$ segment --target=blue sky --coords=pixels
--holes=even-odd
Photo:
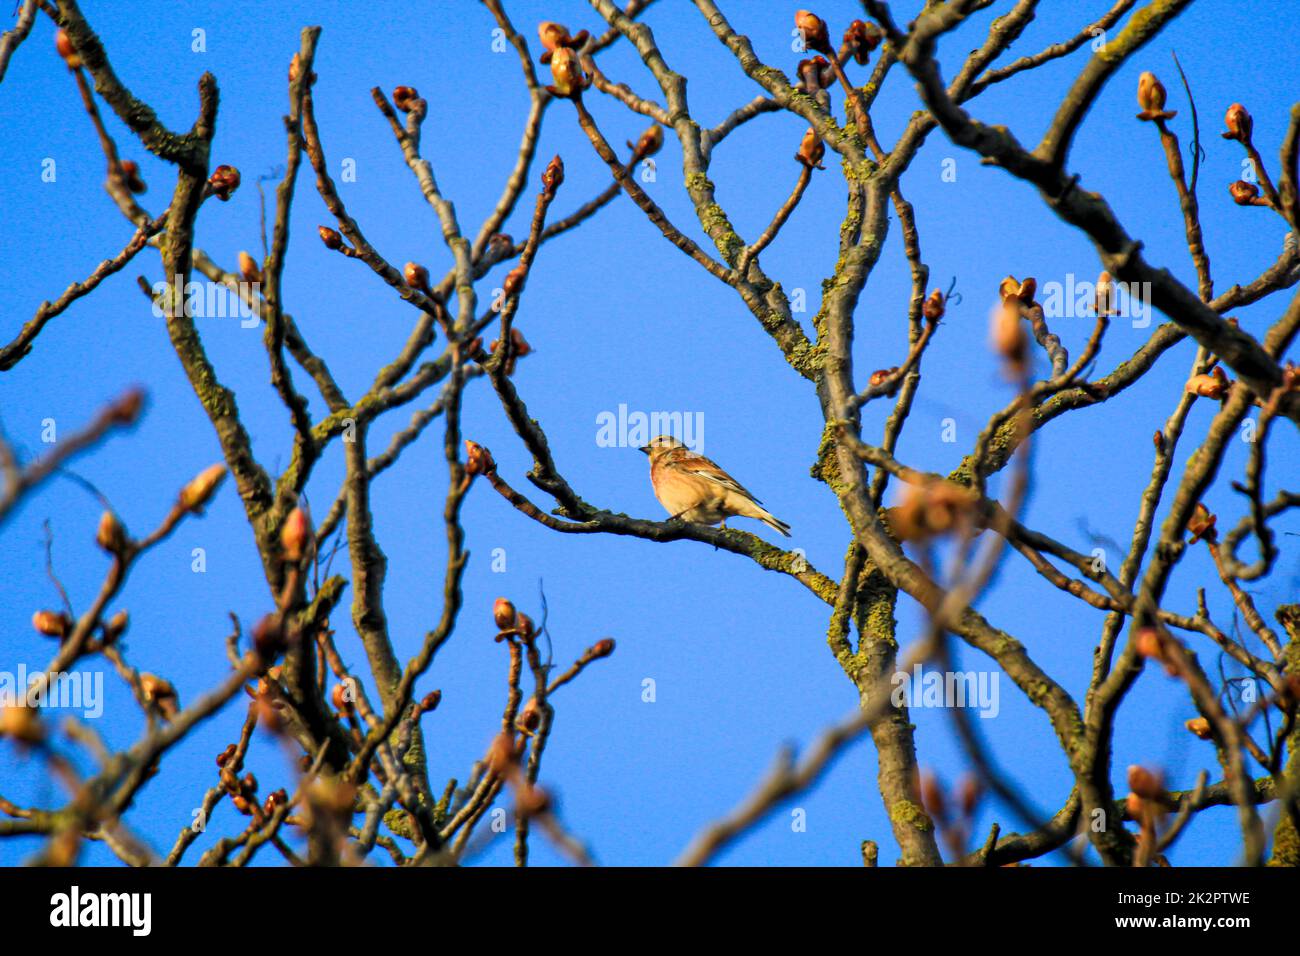
[[[827,608],[796,583],[698,543],[557,535],[524,518],[483,485],[472,490],[464,514],[471,557],[460,627],[417,687],[443,689],[442,707],[426,721],[433,781],[465,776],[499,724],[507,660],[491,626],[491,600],[504,594],[537,618],[544,588],[557,664],[564,665],[601,636],[615,637],[618,651],[561,692],[541,778],[558,794],[564,819],[605,864],[666,864],[698,829],[747,795],[786,740],[802,744],[855,707],[855,692],[825,646]],[[527,103],[515,52],[494,53],[491,16],[477,4],[342,4],[136,3],[127,8],[88,0],[82,5],[123,79],[174,129],[192,124],[198,75],[212,70],[222,91],[213,162],[238,166],[245,182],[232,201],[203,207],[197,243],[226,267],[259,244],[256,178],[284,163],[285,71],[303,25],[322,24],[314,98],[329,162],[356,160],[356,182],[339,184],[350,212],[390,262],[420,261],[439,277],[451,263],[440,230],[368,93],[372,86],[414,85],[430,103],[423,150],[471,236],[495,202],[516,152]],[[597,444],[597,417],[619,408],[703,415],[706,450],[785,520],[814,567],[838,577],[849,537],[833,494],[808,477],[822,428],[816,400],[734,294],[670,246],[624,196],[582,228],[542,247],[516,322],[537,351],[520,364],[516,382],[574,488],[595,505],[658,519],[642,454]],[[1227,3],[1199,3],[1123,68],[1092,109],[1074,148],[1072,167],[1115,208],[1151,258],[1195,286],[1177,202],[1154,128],[1134,120],[1137,73],[1150,68],[1164,79],[1184,147],[1191,143],[1188,107],[1169,53],[1177,51],[1201,110],[1201,213],[1217,291],[1251,279],[1276,259],[1286,231],[1276,215],[1231,204],[1226,185],[1241,175],[1241,148],[1218,138],[1225,106],[1240,100],[1254,113],[1256,142],[1273,168],[1293,94],[1266,65],[1296,60],[1292,3],[1255,2],[1248,20]],[[1033,191],[933,134],[905,180],[934,284],[963,293],[936,335],[899,457],[919,468],[950,471],[1010,392],[986,346],[987,312],[1003,275],[1092,280],[1100,267],[1089,244],[1046,211]],[[36,455],[45,418],[66,434],[130,383],[146,383],[152,402],[141,426],[75,462],[137,533],[157,524],[180,485],[221,456],[214,435],[134,277],[160,278],[157,254],[149,252],[47,326],[29,357],[0,378],[0,416],[11,442]],[[38,306],[122,248],[133,231],[103,192],[104,160],[43,19],[0,85],[0,250],[6,341]],[[222,678],[229,611],[250,622],[270,609],[258,559],[233,487],[224,487],[210,510],[140,562],[114,608],[130,609],[129,661],[171,679],[188,702]],[[1086,552],[1097,536],[1116,567],[1151,467],[1150,437],[1175,404],[1194,349],[1184,342],[1119,399],[1056,420],[1036,437],[1034,484],[1026,522]],[[330,219],[306,171],[300,180],[285,278],[285,305],[352,397],[400,347],[416,315],[361,265],[326,251],[312,233]],[[52,647],[28,625],[33,610],[58,604],[45,570],[43,521],[50,521],[57,569],[79,611],[91,601],[108,564],[92,541],[101,506],[75,481],[54,479],[4,528],[0,601],[1,667],[43,666]],[[436,426],[374,485],[375,526],[389,559],[385,606],[400,658],[409,658],[440,611],[445,475]],[[819,783],[720,858],[730,865],[856,865],[860,840],[878,840],[884,865],[897,856],[876,786],[874,751],[859,743]],[[1052,589],[1012,556],[978,606],[1081,701],[1103,615]],[[774,113],[742,127],[716,150],[710,176],[742,237],[756,237],[792,188],[802,121]],[[1203,766],[1217,779],[1212,750],[1181,729],[1193,710],[1182,687],[1149,669],[1119,714],[1115,782],[1134,761],[1167,768],[1171,786],[1189,787]],[[693,114],[709,126],[758,92],[690,4],[664,0],[647,14],[668,64],[686,75]],[[236,737],[244,708],[237,702],[172,751],[128,819],[164,855],[215,778],[214,756]],[[261,332],[216,317],[199,321],[209,355],[237,399],[260,461],[278,472],[289,458],[288,418],[270,386]],[[828,163],[762,263],[788,289],[806,289],[809,319],[834,261],[845,187],[837,166]],[[1002,765],[1040,809],[1055,811],[1069,792],[1069,774],[1046,719],[1002,678],[999,717],[978,723]],[[896,227],[858,307],[855,361],[859,376],[903,361],[908,274]],[[1035,142],[1083,61],[1078,53],[981,95],[971,112]],[[609,179],[565,102],[550,108],[538,156],[565,159],[560,216],[598,192]],[[504,476],[520,488],[529,459],[482,381],[467,391],[464,434],[490,447]],[[793,4],[734,0],[721,6],[765,60],[791,73]],[[1239,841],[1232,809],[1203,813],[1173,853],[1174,863],[1230,864]],[[914,708],[920,764],[952,784],[965,768],[946,713]],[[1071,35],[1110,5],[1093,1],[1045,6],[1011,53],[1022,56]],[[22,805],[64,801],[31,759],[0,745],[0,794]],[[670,136],[647,190],[683,230],[702,238],[681,184],[680,154]],[[506,4],[531,44],[540,18],[598,31],[600,19],[579,0]],[[109,669],[100,733],[117,748],[134,741],[142,723],[125,687]],[[911,83],[896,69],[872,111],[882,141],[892,142],[919,104]],[[140,162],[150,211],[162,210],[173,176],[110,117],[122,156]],[[636,138],[648,122],[593,91],[589,104],[611,143]],[[1168,606],[1190,614],[1196,586],[1214,581],[1213,568],[1196,548],[1173,580]],[[601,55],[604,72],[658,101],[659,89],[627,45]],[[1285,536],[1277,572],[1253,592],[1266,613],[1294,592],[1299,563]],[[288,777],[283,752],[259,739],[247,762],[267,792]],[[342,456],[336,444],[318,467],[308,497],[321,515],[337,492]],[[1282,426],[1271,445],[1267,495],[1297,466],[1296,433]],[[1134,351],[1151,331],[1114,324],[1097,367],[1105,371]],[[991,11],[941,45],[945,73],[982,39]],[[1256,334],[1280,313],[1284,296],[1235,313]],[[836,36],[861,8],[837,0],[816,6]],[[1053,327],[1073,354],[1084,345],[1092,323],[1079,317]],[[1207,502],[1230,525],[1242,511],[1225,480]],[[343,608],[333,619],[346,660],[364,661]],[[1205,401],[1192,411],[1179,468],[1213,414]],[[412,405],[372,428],[372,454],[407,421]],[[1021,826],[996,804],[981,811],[977,832]],[[1221,627],[1233,620],[1230,596],[1211,587],[1210,609]],[[918,633],[919,617],[905,598],[898,613],[903,643]],[[20,861],[36,844],[1,841],[0,864]],[[1234,441],[1223,472],[1240,476],[1249,445]],[[208,836],[241,828],[224,802]],[[525,234],[534,184],[506,231]],[[888,402],[868,409],[866,435],[879,435]],[[543,840],[534,840],[537,863],[560,860]],[[958,652],[963,668],[989,669],[979,654]],[[206,550],[207,572],[191,571],[192,548]],[[191,52],[193,29],[206,30],[206,52]],[[507,840],[480,858],[508,862]],[[506,572],[491,570],[494,548],[505,548]],[[56,160],[56,181],[41,181],[44,159]],[[90,847],[86,861],[111,862],[103,847]],[[791,807],[805,811],[806,829],[792,828]],[[942,441],[944,419],[955,421],[956,442]],[[1213,673],[1211,646],[1193,643]]]

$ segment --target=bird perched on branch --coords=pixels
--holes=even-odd
[[[751,517],[761,521],[789,538],[790,526],[766,511],[752,494],[709,458],[692,451],[676,438],[661,435],[639,449],[650,458],[650,476],[656,498],[670,514],[670,520],[680,518],[689,522],[711,525],[721,523],[724,530],[726,518],[733,516]]]

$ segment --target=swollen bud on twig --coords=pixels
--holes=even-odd
[[[1204,740],[1211,739],[1213,735],[1210,723],[1208,719],[1204,717],[1198,717],[1189,719],[1184,723],[1187,730],[1200,739]]]
[[[503,290],[507,296],[516,296],[522,291],[527,275],[528,270],[522,263],[511,269],[504,278],[502,286]]]
[[[410,112],[416,104],[419,99],[418,91],[415,88],[407,86],[398,86],[394,88],[392,95],[393,102],[396,108],[404,112]]]
[[[127,629],[129,622],[129,613],[125,610],[121,610],[112,616],[103,626],[103,642],[105,646],[110,646],[116,642]]]
[[[516,720],[516,728],[531,733],[537,730],[540,725],[542,713],[536,698],[530,698]]]
[[[66,32],[60,28],[55,35],[56,49],[65,62],[69,69],[76,69],[81,66],[82,62]]]
[[[305,509],[296,506],[287,517],[280,531],[280,540],[285,560],[293,564],[300,562],[309,549],[309,544],[313,539],[310,519]]]
[[[613,652],[615,648],[615,641],[611,638],[603,638],[592,646],[590,653],[593,658],[604,658],[610,656]]]
[[[515,628],[517,621],[517,612],[513,603],[504,597],[500,597],[495,600],[493,607],[493,619],[499,630],[509,630]]]
[[[485,761],[488,771],[494,775],[499,777],[508,774],[520,755],[515,745],[512,735],[503,733],[495,737],[485,756]]]
[[[935,775],[931,771],[926,771],[921,775],[919,790],[925,810],[932,816],[941,820],[946,818],[947,814],[946,798],[942,787]]]
[[[429,274],[426,268],[414,262],[407,262],[404,268],[403,274],[406,285],[430,295]]]
[[[561,24],[551,21],[544,21],[538,25],[539,38],[544,49],[538,60],[544,65],[550,63],[556,51],[561,48],[565,47],[575,50],[580,49],[586,42],[589,37],[588,31],[584,30],[575,35],[570,35],[568,29]]]
[[[536,634],[535,628],[532,620],[528,615],[521,612],[518,614],[516,627],[521,637],[526,641],[531,641]]]
[[[267,614],[254,625],[251,634],[253,646],[261,661],[268,662],[275,660],[286,647],[287,637],[283,621],[279,614]]]
[[[179,503],[184,510],[199,514],[209,501],[224,478],[227,470],[225,464],[214,464],[203,471],[180,490]]]
[[[1172,638],[1152,627],[1143,627],[1134,634],[1134,647],[1139,656],[1162,663],[1167,674],[1172,677],[1176,677],[1180,674]]]
[[[1250,144],[1253,130],[1253,120],[1250,114],[1241,103],[1233,103],[1226,112],[1225,119],[1227,131],[1221,134],[1222,138],[1230,140],[1235,140],[1245,144]]]
[[[147,186],[140,174],[138,164],[131,160],[123,160],[118,165],[119,176],[121,181],[132,194],[144,194],[147,190]]]
[[[1260,188],[1255,184],[1239,180],[1230,184],[1228,188],[1235,204],[1245,206],[1266,204],[1259,199]]]
[[[1014,371],[1023,368],[1027,357],[1028,341],[1020,316],[1020,300],[1015,296],[1009,296],[994,310],[991,323],[990,340],[993,350],[1006,361]]]
[[[146,396],[144,390],[137,387],[129,390],[117,399],[108,409],[109,416],[115,425],[131,425],[137,420],[142,410]]]
[[[812,58],[801,60],[796,67],[796,72],[801,82],[801,86],[804,92],[814,95],[819,91],[829,86],[833,79],[834,75],[829,63],[824,56],[819,55]]]
[[[337,231],[329,227],[323,225],[318,227],[318,233],[323,243],[328,249],[337,251],[343,247],[343,238]]]
[[[495,471],[496,466],[489,450],[482,446],[467,439],[465,443],[467,454],[465,469],[468,476],[472,477],[482,474],[488,474]]]
[[[227,165],[219,165],[207,180],[213,194],[223,201],[227,201],[239,186],[241,179],[239,171],[235,167]]]
[[[1107,271],[1103,271],[1099,274],[1096,284],[1094,307],[1097,316],[1108,316],[1118,314],[1118,307],[1116,297],[1116,287],[1111,274]]]
[[[946,309],[946,300],[942,292],[936,287],[922,304],[922,313],[925,319],[931,322],[936,322],[944,316]]]
[[[825,169],[821,162],[825,153],[825,146],[821,139],[813,128],[809,128],[802,139],[799,149],[795,156],[796,160],[810,169]]]
[[[970,520],[978,498],[971,489],[944,479],[932,479],[919,484],[905,484],[899,505],[888,510],[888,522],[893,535],[900,541],[921,540],[951,531],[958,523]]]
[[[61,640],[71,633],[73,622],[70,616],[65,613],[48,610],[39,610],[32,615],[32,626],[39,633],[46,636],[58,638]]]
[[[1176,111],[1168,111],[1164,109],[1167,95],[1164,87],[1155,75],[1150,72],[1143,72],[1139,78],[1139,82],[1137,99],[1143,110],[1136,116],[1140,120],[1147,121],[1171,119],[1176,115]]]
[[[843,45],[851,54],[858,65],[866,65],[869,60],[869,54],[877,48],[883,39],[883,31],[877,25],[861,20],[853,20],[846,30],[843,39]]]
[[[110,511],[105,511],[102,515],[97,528],[96,542],[103,550],[113,555],[120,555],[125,548],[127,539],[125,530],[118,518]]]
[[[898,371],[898,367],[892,367],[873,371],[869,377],[868,382],[869,387],[875,388],[889,381]]]
[[[331,692],[331,702],[336,711],[344,715],[351,715],[355,710],[351,689],[346,683],[336,683]]]
[[[169,720],[175,717],[179,710],[179,699],[174,687],[169,681],[152,674],[145,673],[140,675],[140,684],[143,695],[146,701],[155,705],[164,716]]]
[[[1231,384],[1221,368],[1215,367],[1211,374],[1200,374],[1192,376],[1184,386],[1187,393],[1218,400],[1224,396]]]
[[[1157,800],[1163,795],[1163,783],[1160,775],[1139,765],[1129,765],[1127,772],[1128,783],[1131,791],[1146,800]]]
[[[435,689],[424,696],[419,702],[417,706],[418,713],[422,714],[431,712],[437,709],[441,701],[442,695],[442,691]]]
[[[826,23],[814,14],[806,10],[798,10],[795,16],[795,26],[801,34],[807,47],[817,52],[830,56],[834,55],[829,39],[828,29]]]
[[[238,260],[241,276],[248,282],[256,282],[260,280],[260,270],[255,259],[246,251],[241,250],[238,256]]]
[[[966,774],[960,781],[958,787],[958,799],[962,815],[966,817],[972,816],[983,795],[983,785],[977,776]]]
[[[1187,530],[1193,535],[1189,543],[1195,543],[1202,539],[1212,542],[1216,539],[1215,525],[1217,521],[1217,516],[1210,512],[1203,503],[1198,502],[1187,524]]]
[[[0,709],[0,738],[8,738],[27,745],[38,745],[44,740],[44,729],[34,708],[26,706],[10,705]]]
[[[551,55],[549,64],[552,72],[553,84],[547,88],[554,96],[576,100],[586,88],[589,82],[580,65],[578,55],[573,50],[566,47],[559,47]]]
[[[561,158],[557,153],[548,164],[542,175],[542,180],[544,192],[549,198],[553,198],[558,188],[564,182],[564,165]]]
[[[663,128],[657,124],[653,124],[640,135],[635,148],[636,155],[641,158],[649,157],[658,153],[662,147],[664,140]]]

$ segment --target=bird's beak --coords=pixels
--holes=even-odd
[[[647,455],[651,454],[650,453],[650,445],[640,446],[638,450]]]

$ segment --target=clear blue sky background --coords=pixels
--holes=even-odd
[[[855,693],[825,646],[827,608],[796,583],[699,544],[554,534],[524,518],[484,486],[473,489],[464,512],[471,558],[461,625],[418,688],[444,690],[442,707],[426,721],[434,781],[465,776],[500,722],[506,661],[490,621],[491,600],[505,594],[536,617],[543,585],[558,664],[607,634],[619,649],[562,692],[543,772],[569,824],[606,864],[662,864],[751,790],[784,740],[804,743],[855,706]],[[239,249],[258,250],[257,177],[284,162],[285,71],[303,25],[322,23],[314,100],[331,166],[355,158],[358,181],[340,186],[351,212],[390,261],[419,260],[440,276],[450,263],[437,225],[368,93],[371,86],[415,85],[430,102],[423,149],[471,235],[495,202],[516,150],[527,103],[515,52],[493,53],[491,15],[475,4],[83,3],[122,78],[175,129],[192,124],[199,74],[216,73],[222,97],[213,161],[240,167],[245,184],[231,202],[203,208],[198,244],[232,269]],[[543,247],[517,321],[537,352],[521,364],[516,382],[578,492],[597,505],[657,519],[643,457],[633,449],[597,447],[596,416],[619,408],[703,413],[707,452],[762,497],[819,569],[838,577],[848,537],[834,495],[808,477],[822,428],[815,400],[734,294],[673,249],[624,196],[586,226]],[[1154,128],[1134,121],[1137,73],[1152,68],[1164,79],[1185,147],[1191,118],[1169,54],[1177,50],[1199,103],[1203,139],[1202,216],[1218,291],[1253,278],[1279,254],[1285,227],[1270,212],[1233,206],[1225,186],[1241,174],[1241,148],[1218,138],[1225,106],[1239,99],[1254,113],[1257,143],[1273,166],[1295,91],[1286,82],[1299,50],[1288,0],[1239,5],[1205,0],[1130,62],[1106,89],[1079,135],[1071,166],[1107,197],[1152,258],[1194,284],[1177,203]],[[1045,211],[1034,193],[933,134],[905,180],[934,284],[962,291],[933,343],[900,456],[917,467],[949,471],[1010,393],[985,345],[987,313],[1002,275],[1093,279],[1099,268],[1090,244]],[[216,439],[134,277],[160,278],[157,253],[149,252],[48,326],[25,361],[0,377],[4,429],[28,456],[41,452],[41,420],[53,417],[64,436],[130,383],[146,383],[152,403],[141,426],[75,463],[138,534],[158,523],[180,485],[220,456]],[[122,248],[132,231],[102,191],[104,160],[44,18],[0,85],[0,245],[6,341],[39,305]],[[129,661],[170,678],[189,702],[223,677],[229,611],[250,623],[270,606],[238,497],[225,486],[211,509],[142,561],[113,609],[130,608]],[[1183,342],[1138,386],[1108,404],[1055,421],[1039,435],[1029,523],[1087,551],[1096,535],[1117,567],[1151,464],[1151,436],[1175,404],[1194,349]],[[305,169],[294,211],[285,293],[288,310],[352,397],[399,348],[416,316],[364,267],[325,251],[313,231],[330,219]],[[53,649],[28,623],[34,609],[58,605],[44,568],[43,520],[51,522],[56,566],[79,611],[90,602],[108,565],[92,541],[100,505],[74,481],[54,479],[6,526],[0,548],[0,666],[43,666]],[[444,474],[435,426],[374,486],[375,523],[389,560],[385,607],[400,657],[409,658],[440,610]],[[883,865],[897,856],[875,781],[875,752],[857,744],[796,807],[806,811],[806,831],[794,832],[788,807],[722,857],[729,864],[857,865],[861,839],[879,840]],[[979,607],[1082,701],[1102,615],[1051,589],[1013,556]],[[776,113],[746,125],[716,150],[711,178],[742,236],[754,238],[792,187],[801,121]],[[1190,787],[1202,766],[1219,778],[1211,749],[1181,729],[1192,708],[1181,687],[1150,669],[1120,711],[1114,780],[1134,761],[1167,768],[1172,786]],[[689,75],[693,113],[708,126],[757,92],[690,3],[664,0],[647,15],[670,66]],[[213,758],[236,735],[245,709],[238,701],[172,752],[128,819],[164,854],[215,777]],[[289,457],[288,417],[270,387],[261,331],[212,318],[199,321],[210,357],[237,397],[260,461],[278,471]],[[1000,717],[978,722],[996,755],[1041,810],[1055,812],[1069,791],[1069,774],[1046,719],[1002,678]],[[845,188],[834,164],[814,184],[762,263],[788,289],[806,289],[810,318],[834,259]],[[896,227],[857,310],[858,377],[904,359],[907,272]],[[973,113],[1035,142],[1087,52],[997,87],[974,102]],[[568,177],[555,208],[564,214],[609,182],[566,102],[551,108],[538,156],[563,155]],[[723,7],[765,60],[792,73],[792,3],[729,0]],[[492,448],[503,474],[521,487],[528,461],[488,387],[469,388],[464,433]],[[1202,814],[1173,855],[1179,864],[1232,862],[1239,839],[1229,808]],[[953,784],[964,768],[947,714],[914,709],[920,763]],[[1022,56],[1071,35],[1109,2],[1048,3],[1011,52]],[[0,794],[23,805],[65,800],[32,760],[0,745]],[[681,228],[698,237],[671,137],[648,190]],[[600,19],[580,0],[507,4],[531,44],[540,18],[596,31]],[[873,111],[882,140],[892,142],[919,103],[911,83],[896,69]],[[116,748],[134,741],[142,723],[127,690],[109,669],[107,711],[96,727]],[[141,162],[148,209],[160,211],[174,177],[110,117],[123,156]],[[591,107],[611,142],[637,137],[647,122],[593,91]],[[658,100],[659,91],[628,45],[601,56],[607,74]],[[1215,579],[1200,548],[1177,574],[1168,604],[1190,614],[1196,586]],[[1296,592],[1292,537],[1275,575],[1253,592],[1267,613]],[[248,761],[267,791],[288,779],[284,754],[259,736]],[[1297,467],[1295,431],[1281,425],[1269,461],[1268,495]],[[342,456],[336,445],[318,468],[308,496],[321,514],[337,492]],[[980,42],[998,4],[942,45],[945,72]],[[1150,332],[1116,323],[1105,341],[1099,371],[1129,356]],[[845,0],[818,4],[836,36],[861,8]],[[1257,333],[1280,313],[1282,298],[1237,313]],[[364,663],[345,609],[333,619],[347,660]],[[1092,322],[1065,318],[1055,328],[1071,351],[1081,348]],[[1231,523],[1243,510],[1225,481],[1208,503]],[[1180,467],[1213,414],[1205,401],[1191,415]],[[379,451],[413,408],[394,412],[371,431]],[[0,863],[16,863],[36,848],[33,842],[0,841]],[[1021,826],[996,804],[980,813],[979,828]],[[1233,620],[1229,595],[1211,587],[1211,610],[1221,627]],[[509,232],[524,235],[539,166]],[[912,640],[920,619],[903,599],[899,638]],[[1248,445],[1234,441],[1225,470],[1240,475]],[[242,827],[223,802],[210,833]],[[868,411],[867,435],[878,435],[888,402]],[[190,571],[194,547],[207,549],[207,573]],[[507,572],[492,573],[491,549],[506,549]],[[192,29],[206,29],[207,52],[191,53]],[[943,419],[956,420],[957,443],[940,441]],[[41,182],[44,158],[57,160],[57,182]],[[480,859],[508,862],[505,839]],[[956,158],[957,182],[941,180],[944,159]],[[656,681],[657,702],[642,702],[644,679]],[[979,654],[962,653],[964,668],[988,668]],[[537,862],[560,859],[537,839]],[[1213,647],[1195,643],[1213,673]],[[111,862],[101,846],[84,859]]]

